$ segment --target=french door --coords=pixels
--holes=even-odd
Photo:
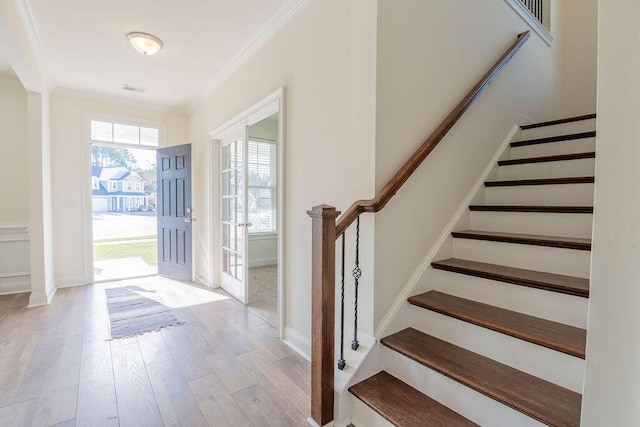
[[[243,127],[220,141],[221,145],[221,261],[221,287],[243,303],[247,304],[247,283],[248,265],[247,261],[248,229],[251,225],[248,221],[247,172],[247,127]]]

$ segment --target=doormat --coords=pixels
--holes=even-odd
[[[184,324],[184,321],[179,321],[168,307],[157,301],[143,296],[139,292],[155,292],[135,287],[126,287],[105,289],[111,329],[111,339],[115,339],[139,335],[169,327]]]

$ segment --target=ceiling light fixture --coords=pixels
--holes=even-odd
[[[158,38],[150,34],[145,33],[141,32],[131,32],[127,34],[127,38],[130,42],[134,49],[140,53],[146,56],[152,55],[158,52],[163,46],[163,42]]]

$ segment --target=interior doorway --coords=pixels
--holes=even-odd
[[[215,144],[219,146],[220,161],[219,166],[220,191],[219,196],[219,237],[218,241],[220,256],[220,286],[244,304],[253,312],[278,329],[282,337],[283,330],[282,302],[284,290],[283,275],[284,255],[283,186],[283,155],[282,90],[211,135]]]
[[[90,143],[91,181],[91,213],[93,281],[97,282],[153,275],[158,273],[157,228],[156,205],[157,198],[156,155],[160,132],[158,128],[138,126],[124,123],[90,120],[91,139]]]

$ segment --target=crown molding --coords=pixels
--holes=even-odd
[[[48,72],[48,62],[40,35],[33,17],[32,9],[29,0],[15,0],[15,4],[23,23],[26,34],[35,57],[42,76],[44,86],[48,90],[52,90],[55,86]]]
[[[299,12],[311,1],[309,0],[290,0],[280,9],[250,41],[231,61],[228,65],[224,67],[208,85],[188,104],[187,111],[192,111],[205,99],[209,96],[227,80],[238,69],[262,47],[294,17]]]
[[[73,89],[57,87],[53,90],[52,95],[101,102],[115,104],[134,108],[138,108],[170,114],[183,116],[187,113],[184,108],[180,107],[166,105],[134,100],[112,96],[81,91]]]

